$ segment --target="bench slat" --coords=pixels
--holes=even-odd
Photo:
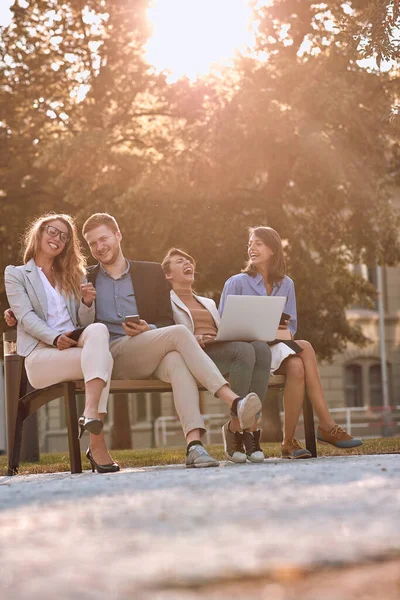
[[[171,386],[169,383],[159,380],[153,380],[150,379],[146,380],[111,380],[110,393],[127,392],[148,392],[152,391],[156,392],[167,391],[171,391]],[[270,376],[269,384],[269,388],[278,387],[283,387],[285,382],[285,377],[281,375]],[[77,393],[84,393],[84,381],[79,381],[75,383],[75,389]]]

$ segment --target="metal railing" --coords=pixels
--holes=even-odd
[[[155,447],[166,447],[168,442],[168,436],[175,435],[182,430],[178,416],[159,416],[154,422],[154,435]],[[206,431],[205,436],[206,445],[211,443],[211,435],[220,431],[221,422],[225,422],[229,418],[226,414],[218,413],[206,414],[201,415],[204,421]],[[169,430],[168,425],[174,426]],[[218,427],[216,427],[216,423],[218,423]]]
[[[394,433],[396,433],[396,428],[400,427],[400,417],[393,414],[396,411],[400,411],[400,405],[394,406],[354,407],[332,408],[329,413],[336,414],[344,413],[344,425],[348,433],[351,435],[353,426],[359,428],[367,428],[373,425],[380,425],[385,426],[390,421]],[[353,421],[352,417],[356,415],[360,415],[363,413],[369,419],[365,422]],[[389,419],[385,419],[387,413],[391,413]]]
[[[354,428],[359,428],[366,429],[372,426],[383,426],[385,422],[384,415],[385,411],[390,411],[391,415],[391,422],[394,436],[400,432],[400,405],[388,407],[381,406],[371,407],[343,407],[330,409],[330,413],[335,416],[335,418],[346,430],[351,435]],[[160,416],[154,422],[154,433],[155,447],[166,447],[168,442],[168,437],[175,435],[181,430],[180,422],[178,416]],[[230,418],[225,414],[219,413],[202,415],[206,427],[205,442],[211,444],[211,436],[220,432],[221,423]],[[355,415],[360,416],[363,414],[368,419],[364,421],[354,420]],[[396,411],[399,411],[399,416],[392,414]],[[343,415],[343,419],[336,418],[341,415]],[[284,413],[280,412],[281,420]]]

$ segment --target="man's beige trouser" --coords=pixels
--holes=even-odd
[[[109,347],[109,333],[107,327],[99,322],[86,327],[79,339],[77,347],[66,349],[61,351],[56,348],[40,342],[25,360],[25,366],[29,382],[37,390],[57,383],[84,379],[85,383],[97,378],[102,379],[106,384],[102,391],[98,409],[98,413],[106,413],[113,362]]]
[[[214,394],[227,383],[214,363],[201,348],[192,333],[184,325],[175,325],[145,332],[133,337],[125,336],[110,343],[111,353],[114,359],[113,379],[144,379],[153,376],[158,379],[171,383],[176,410],[180,419],[185,436],[193,429],[200,429],[204,431],[204,422],[201,416],[199,405],[199,395],[197,382]]]

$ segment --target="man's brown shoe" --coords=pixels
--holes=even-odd
[[[306,449],[302,448],[300,444],[297,439],[293,438],[288,442],[283,443],[281,447],[281,457],[287,459],[304,459],[312,457],[311,453]]]
[[[317,434],[317,439],[319,443],[326,444],[330,444],[336,447],[344,449],[354,448],[363,444],[362,440],[358,438],[354,438],[338,425],[334,425],[336,426],[329,432],[324,431],[318,427]]]

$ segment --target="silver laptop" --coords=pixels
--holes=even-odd
[[[286,296],[257,296],[235,295],[228,295],[225,304],[217,336],[215,341],[272,341],[275,339],[281,317],[286,301]]]

